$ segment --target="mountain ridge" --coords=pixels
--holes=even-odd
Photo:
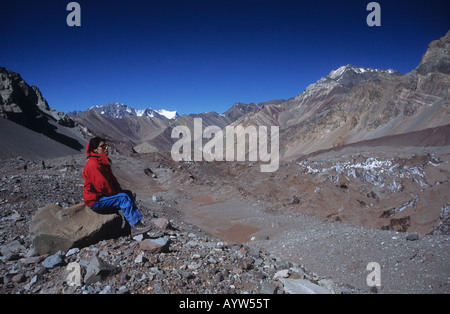
[[[38,87],[28,85],[19,74],[0,66],[0,111],[1,123],[7,123],[3,120],[9,120],[16,124],[2,130],[2,147],[8,147],[8,154],[4,149],[1,156],[6,157],[10,156],[15,157],[25,152],[30,158],[34,155],[28,150],[20,146],[36,147],[33,141],[40,138],[35,136],[41,134],[49,139],[41,139],[46,143],[44,147],[51,147],[50,143],[54,143],[54,152],[37,152],[37,156],[60,156],[65,153],[69,152],[73,153],[84,149],[86,141],[82,127],[78,126],[69,116],[50,107]],[[71,149],[61,148],[60,147],[65,146]],[[19,134],[8,134],[15,132]]]
[[[404,75],[392,70],[373,70],[362,73],[356,73],[355,69],[371,69],[369,68],[359,68],[350,65],[341,67],[309,86],[299,95],[287,101],[275,118],[262,112],[247,118],[247,124],[258,125],[258,121],[276,121],[280,127],[281,153],[287,159],[294,159],[316,151],[391,135],[404,134],[450,124],[450,101],[449,97],[450,81],[449,71],[450,31],[445,36],[431,43],[417,68]]]
[[[175,119],[180,116],[177,111],[170,111],[163,109],[154,109],[150,108],[142,109],[136,109],[119,102],[115,102],[102,105],[101,106],[97,105],[91,107],[86,111],[91,110],[111,119],[120,119],[129,116],[147,117],[164,119],[165,118],[171,120]],[[68,116],[72,117],[83,114],[85,111],[71,111],[66,113]]]
[[[138,110],[120,103],[115,103],[92,107],[84,112],[61,113],[51,108],[37,87],[28,85],[17,73],[0,68],[2,77],[0,88],[1,101],[0,116],[4,117],[79,150],[88,137],[99,135],[116,144],[118,150],[127,153],[137,152],[141,153],[170,150],[175,140],[170,137],[173,128],[180,125],[192,127],[195,118],[202,118],[203,127],[214,125],[223,128],[229,125],[238,126],[280,126],[280,152],[283,159],[293,160],[318,150],[327,149],[387,136],[409,133],[450,124],[450,101],[449,97],[450,83],[450,30],[445,36],[430,43],[417,68],[405,74],[390,69],[384,70],[348,65],[340,67],[306,88],[302,93],[287,100],[274,100],[261,103],[236,103],[223,114],[213,112],[178,116],[178,112],[149,109]]]

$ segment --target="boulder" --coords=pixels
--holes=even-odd
[[[124,221],[122,217],[118,212],[109,214],[99,214],[93,211],[83,203],[79,203],[68,208],[63,208],[55,204],[51,204],[39,209],[33,218],[30,225],[30,236],[36,252],[41,255],[46,254],[54,254],[60,250],[66,252],[71,248],[76,247],[81,248],[98,242],[102,240],[117,237],[129,232],[129,226],[123,223]]]
[[[164,236],[166,237],[162,237],[155,239],[146,239],[140,242],[140,249],[147,252],[151,253],[168,252],[170,244],[170,240],[168,236]]]

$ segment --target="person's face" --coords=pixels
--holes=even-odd
[[[97,154],[108,154],[108,145],[102,141],[98,144],[100,145],[95,149],[93,151]]]

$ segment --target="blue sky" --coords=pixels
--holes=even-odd
[[[2,30],[0,54],[0,66],[21,74],[28,84],[38,86],[51,107],[60,111],[85,110],[94,105],[119,102],[138,109],[147,108],[177,110],[182,114],[215,111],[222,114],[236,102],[262,102],[274,99],[286,99],[297,96],[308,86],[342,65],[352,64],[359,66],[378,68],[391,68],[406,74],[418,65],[430,42],[445,35],[450,28],[450,1],[395,0],[377,1],[381,7],[381,27],[369,27],[366,23],[368,0],[321,1],[249,0],[126,0],[80,0],[81,14],[81,27],[69,27],[66,23],[68,0],[25,1],[19,0],[2,0],[0,4],[0,26]]]

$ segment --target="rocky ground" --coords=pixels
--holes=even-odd
[[[289,277],[299,278],[318,283],[322,278],[299,265],[295,265],[277,256],[247,245],[219,239],[194,226],[185,223],[177,217],[179,213],[170,209],[160,198],[156,203],[151,196],[152,210],[140,204],[147,221],[160,214],[171,218],[169,227],[160,232],[159,236],[166,236],[169,240],[169,247],[162,252],[150,253],[144,249],[142,244],[148,235],[133,238],[126,236],[115,239],[107,239],[89,247],[62,252],[52,255],[37,256],[34,252],[28,232],[29,224],[36,209],[53,202],[65,208],[82,201],[82,180],[81,173],[84,162],[83,155],[36,162],[29,162],[20,158],[7,160],[2,160],[1,175],[1,221],[0,247],[1,251],[0,274],[0,293],[103,293],[107,294],[122,293],[194,293],[198,294],[239,293],[266,293],[283,292],[283,286],[277,279]],[[82,279],[79,285],[74,285],[74,262],[81,268]],[[124,157],[119,157],[122,163],[118,163],[117,169],[120,174],[120,168],[128,163],[137,161]],[[88,272],[94,272],[98,277],[87,276]],[[138,168],[146,177],[145,168]],[[158,213],[164,208],[169,209]]]
[[[275,174],[260,174],[258,165],[251,163],[174,163],[169,155],[157,153],[132,157],[112,154],[113,169],[123,187],[135,191],[139,205],[147,220],[156,217],[168,218],[171,226],[159,233],[169,241],[165,251],[150,254],[143,245],[144,239],[125,237],[105,240],[91,246],[49,256],[36,256],[29,238],[29,224],[36,210],[52,202],[67,207],[82,202],[82,171],[85,160],[83,155],[39,161],[27,161],[20,158],[2,160],[0,167],[0,293],[250,293],[295,293],[292,283],[312,282],[316,292],[351,293],[448,293],[450,282],[450,239],[448,235],[448,188],[449,154],[447,150],[415,152],[404,151],[403,155],[386,152],[375,159],[359,151],[339,155],[339,161],[334,154],[285,164]],[[381,266],[381,287],[371,287],[366,284],[371,270],[366,267],[374,261]],[[80,267],[82,278],[78,285],[74,285],[74,268],[67,269],[69,264]],[[394,218],[404,222],[399,224],[391,223]],[[429,203],[430,211],[424,210]]]

